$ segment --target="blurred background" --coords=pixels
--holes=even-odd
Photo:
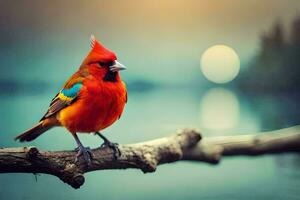
[[[89,38],[92,33],[107,47],[116,52],[119,61],[129,68],[121,74],[127,84],[129,92],[129,99],[122,117],[118,122],[103,132],[108,138],[119,143],[133,143],[169,135],[179,128],[192,127],[200,129],[205,137],[224,135],[239,135],[284,128],[300,123],[299,99],[300,67],[300,0],[254,0],[250,1],[232,0],[173,0],[151,1],[142,0],[78,1],[69,0],[59,1],[40,1],[36,0],[18,1],[0,0],[0,102],[1,122],[0,147],[34,145],[41,149],[56,150],[75,149],[75,142],[66,130],[59,128],[52,129],[30,144],[21,144],[12,140],[16,135],[33,125],[45,112],[51,99],[60,89],[64,82],[75,72],[90,49]],[[202,163],[182,162],[160,166],[155,173],[143,175],[139,170],[125,170],[99,171],[86,174],[86,184],[78,190],[74,190],[56,178],[48,175],[16,174],[0,174],[0,199],[113,199],[245,199],[299,199],[300,175],[300,155],[278,155],[252,158],[246,157],[226,158],[217,167]],[[86,146],[97,147],[102,142],[91,135],[79,135]]]

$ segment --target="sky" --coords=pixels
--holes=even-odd
[[[40,1],[36,0],[18,1],[0,0],[0,46],[1,72],[0,79],[8,79],[30,81],[38,80],[63,83],[78,67],[89,50],[89,38],[92,33],[107,47],[116,52],[119,61],[127,66],[128,70],[122,74],[125,80],[147,80],[172,84],[184,84],[200,79],[204,79],[200,71],[200,58],[203,52],[212,45],[223,44],[230,46],[236,51],[241,60],[241,67],[244,68],[249,60],[254,56],[259,46],[259,36],[270,28],[276,20],[280,20],[286,28],[299,12],[300,0],[253,0],[249,1],[235,0],[176,0],[148,1],[144,0],[76,1],[71,0],[57,1]]]

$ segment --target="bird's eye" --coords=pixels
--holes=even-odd
[[[115,61],[110,61],[106,62],[100,61],[99,64],[101,67],[109,67],[114,65],[115,63]]]
[[[105,65],[105,63],[103,62],[99,62],[99,65],[102,67],[106,66]]]

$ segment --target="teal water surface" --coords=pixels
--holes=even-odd
[[[63,183],[55,177],[43,174],[37,176],[37,181],[33,174],[0,174],[0,199],[30,200],[47,199],[138,199],[210,199],[299,199],[300,191],[300,156],[293,154],[285,155],[250,157],[233,157],[223,159],[219,165],[213,166],[205,163],[189,162],[180,162],[159,166],[155,173],[145,174],[138,170],[115,170],[97,171],[86,174],[86,182],[80,189],[76,190]],[[298,101],[286,96],[256,95],[245,95],[240,92],[226,88],[212,88],[204,90],[178,89],[171,89],[151,90],[147,92],[130,92],[128,103],[121,119],[111,127],[102,132],[113,141],[120,143],[133,143],[153,139],[171,134],[178,128],[193,127],[200,129],[205,137],[212,136],[246,134],[282,128],[299,124],[300,114],[298,107]],[[51,89],[47,92],[29,95],[17,94],[13,95],[3,94],[0,99],[1,123],[0,146],[4,147],[21,146],[25,144],[16,143],[13,139],[18,133],[28,128],[41,118],[47,107],[51,98],[55,93],[56,89]],[[45,150],[54,150],[75,149],[75,142],[68,132],[62,128],[54,128],[30,144]],[[102,143],[97,137],[92,135],[79,135],[86,146],[95,147]]]

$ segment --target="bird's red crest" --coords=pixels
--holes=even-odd
[[[87,56],[84,60],[81,66],[81,68],[83,68],[92,63],[107,62],[113,61],[117,60],[115,53],[106,48],[98,41],[97,40],[94,35],[91,35],[90,41],[91,49]]]
[[[103,50],[104,47],[97,41],[94,35],[91,35],[90,42],[91,48],[99,51]]]
[[[92,49],[91,52],[101,55],[101,57],[106,57],[113,60],[116,60],[116,56],[113,52],[106,48],[101,44],[100,43],[95,37],[96,36],[92,35],[91,34],[90,43]]]

